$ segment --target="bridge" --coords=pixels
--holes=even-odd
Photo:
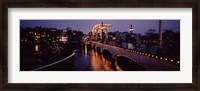
[[[128,58],[140,65],[144,67],[148,72],[148,70],[151,71],[163,71],[167,70],[172,71],[179,71],[180,69],[180,62],[176,60],[166,58],[159,56],[146,53],[130,50],[107,44],[100,43],[95,41],[90,41],[90,45],[97,50],[99,50],[102,54],[104,50],[109,51],[112,57],[113,58],[117,60],[117,59],[119,56],[123,56]],[[127,61],[125,60],[120,60],[123,61]]]

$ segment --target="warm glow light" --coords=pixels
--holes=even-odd
[[[116,37],[111,38],[114,40],[116,40]]]
[[[173,62],[173,60],[170,61]]]
[[[87,45],[85,45],[85,52],[87,55]]]
[[[158,58],[158,56],[155,57]]]
[[[167,60],[167,58],[164,59]]]
[[[177,63],[180,63],[178,60]]]
[[[67,37],[61,37],[61,41],[63,42],[67,42]]]
[[[38,52],[39,50],[39,45],[35,45],[35,51]]]
[[[67,32],[67,30],[63,30],[63,32]]]
[[[162,59],[162,57],[159,58]]]
[[[53,29],[50,31],[54,32],[57,31]]]
[[[39,36],[35,36],[36,39],[39,39],[41,37]]]
[[[46,37],[46,35],[41,35],[41,37]]]

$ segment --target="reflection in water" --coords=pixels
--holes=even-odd
[[[87,50],[88,50],[86,45],[84,46],[85,50],[84,49],[85,53],[86,54],[87,54]]]
[[[80,51],[80,52],[76,61],[74,65],[75,66],[75,70],[80,71],[112,71],[117,70],[121,71],[120,67],[118,67],[117,64],[116,66],[114,62],[111,62],[111,60],[108,60],[103,57],[103,55],[99,55],[97,52],[92,49],[90,50],[91,49],[86,46],[88,45],[84,45],[84,50]]]
[[[39,50],[39,45],[35,45],[35,51],[38,52]]]
[[[82,50],[79,54],[77,59],[74,65],[74,70],[81,71],[124,71],[122,70],[131,71],[141,71],[145,70],[142,66],[131,60],[127,58],[122,56],[122,57],[119,56],[116,61],[114,58],[113,60],[111,53],[107,50],[103,50],[103,52],[102,53],[98,53],[101,52],[100,47],[98,51],[97,49],[96,51],[91,48],[91,46],[85,45],[83,45]],[[97,48],[98,50],[98,47]]]

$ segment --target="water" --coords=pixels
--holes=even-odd
[[[120,69],[118,65],[117,65],[113,62],[110,60],[105,59],[103,56],[103,55],[98,54],[97,51],[93,50],[94,49],[89,49],[85,44],[84,46],[80,52],[79,52],[78,56],[74,65],[74,69],[78,71],[113,71],[118,70],[116,71],[120,71],[123,69]]]

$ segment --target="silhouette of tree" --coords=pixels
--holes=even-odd
[[[149,53],[151,48],[152,48],[154,44],[153,40],[155,39],[156,32],[155,34],[156,30],[154,29],[149,29],[145,34],[147,43],[146,44],[146,48],[145,48],[148,53]]]
[[[66,27],[66,30],[72,30],[72,28],[70,27]]]

